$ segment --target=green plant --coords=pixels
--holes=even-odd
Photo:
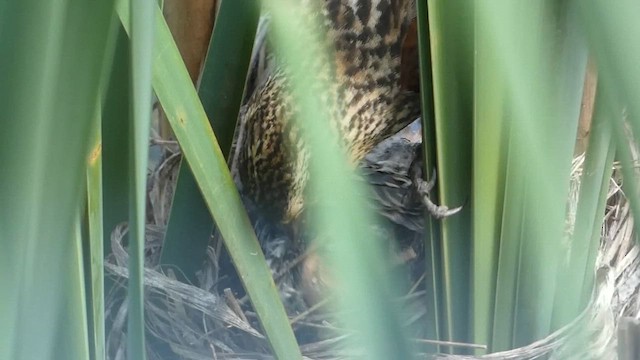
[[[429,335],[440,339],[487,344],[492,351],[521,346],[543,337],[574,319],[587,304],[594,282],[593,270],[614,152],[623,165],[626,192],[637,215],[637,188],[630,147],[638,133],[640,82],[637,12],[638,6],[630,0],[604,5],[594,0],[556,2],[539,0],[522,3],[492,0],[474,2],[431,0],[418,2],[423,106],[427,169],[437,167],[439,201],[450,205],[465,204],[464,212],[439,223],[430,218],[425,247],[428,251]],[[105,358],[102,249],[109,249],[108,236],[118,222],[130,219],[129,357],[142,359],[145,353],[142,278],[146,159],[152,87],[165,110],[203,199],[195,191],[179,209],[188,209],[191,201],[207,206],[249,294],[274,354],[279,358],[300,358],[300,351],[228,169],[224,155],[232,140],[229,131],[213,131],[207,117],[235,118],[242,86],[237,83],[248,62],[248,46],[240,47],[233,85],[212,84],[218,95],[232,90],[233,96],[225,108],[199,99],[158,8],[153,1],[84,3],[72,0],[52,3],[26,0],[19,2],[0,2],[0,106],[4,111],[0,134],[0,276],[3,292],[0,302],[0,359]],[[353,195],[362,192],[350,182],[338,146],[324,148],[329,137],[321,126],[323,114],[302,80],[294,87],[303,112],[318,121],[309,121],[309,141],[319,156],[312,166],[313,188],[321,199],[350,198],[354,201],[324,202],[314,218],[332,246],[331,264],[345,275],[341,306],[354,310],[346,323],[359,334],[352,346],[366,348],[368,358],[409,357],[412,349],[403,337],[396,312],[386,310],[394,291],[379,249],[356,240],[369,237],[367,224],[373,221]],[[592,126],[572,232],[565,233],[569,181],[588,57],[596,63],[598,82]],[[288,22],[286,0],[272,1],[275,35],[283,55],[289,57],[293,75],[300,73],[298,54],[291,54],[292,34],[304,36],[304,28],[294,32],[281,26]],[[221,49],[234,46],[230,25],[215,28],[214,43]],[[205,73],[218,80],[225,70],[214,62],[230,54],[211,51]],[[171,263],[188,263],[178,245],[162,255]],[[256,11],[245,8],[245,41],[256,25]],[[220,16],[227,17],[248,4],[225,1]],[[197,225],[199,234],[208,234],[212,219],[201,212]],[[187,270],[186,278],[192,278],[196,268]],[[428,350],[452,351],[445,346]],[[129,41],[120,25],[132,36]]]

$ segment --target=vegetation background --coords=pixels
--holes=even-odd
[[[0,108],[3,112],[0,135],[0,284],[0,359],[103,359],[107,357],[105,314],[105,289],[112,291],[116,282],[104,276],[105,258],[112,251],[111,234],[120,222],[128,221],[127,254],[126,339],[128,359],[145,359],[146,353],[143,281],[152,94],[156,96],[170,126],[160,125],[161,138],[175,137],[188,164],[181,169],[159,263],[179,266],[182,282],[193,282],[215,222],[251,301],[268,349],[279,359],[301,358],[301,351],[228,168],[227,161],[260,12],[256,2],[225,0],[218,4],[195,2],[128,0],[0,2]],[[485,344],[491,352],[524,347],[573,322],[603,292],[595,272],[599,248],[610,249],[613,238],[602,229],[614,158],[619,161],[624,190],[632,213],[638,214],[635,134],[640,131],[640,42],[639,3],[629,0],[604,3],[596,0],[534,1],[485,0],[467,1],[417,0],[426,169],[438,168],[438,202],[449,204],[468,203],[461,214],[438,223],[431,219],[425,245],[429,259],[425,286],[430,297],[425,320],[429,339]],[[342,199],[339,203],[328,201],[317,215],[317,226],[334,240],[335,258],[330,260],[345,277],[338,306],[353,316],[346,316],[347,347],[366,359],[409,358],[414,350],[392,306],[392,281],[380,268],[380,250],[356,240],[367,236],[369,217],[358,201],[338,149],[322,148],[315,174],[321,199]],[[297,2],[270,0],[262,4],[269,9],[280,54],[291,59],[293,80],[308,118],[322,115],[308,89],[292,43],[309,35],[305,27],[291,29],[290,10]],[[579,122],[591,123],[587,139],[580,138],[585,154],[578,191],[570,190]],[[604,263],[613,268],[627,261],[619,273],[638,264],[626,256],[635,250],[635,235],[630,230],[616,260]],[[619,355],[634,359],[634,322],[626,320]],[[321,148],[328,129],[310,128],[309,142]],[[426,352],[454,352],[443,343],[422,349]],[[175,40],[160,7],[164,6]],[[108,357],[121,359],[123,348]]]

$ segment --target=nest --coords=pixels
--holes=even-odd
[[[145,294],[145,307],[149,359],[273,359],[267,340],[259,328],[256,316],[247,298],[231,287],[221,286],[229,268],[223,262],[223,246],[219,239],[213,238],[207,252],[207,259],[202,265],[197,284],[188,284],[177,280],[176,269],[159,268],[158,263],[162,240],[175,184],[176,170],[180,160],[178,147],[173,143],[151,141],[158,148],[151,153],[164,154],[153,164],[149,184],[149,210],[146,245]],[[590,303],[584,312],[571,323],[546,337],[527,346],[503,352],[476,357],[440,354],[420,354],[422,358],[449,359],[534,359],[540,358],[571,359],[616,359],[618,321],[625,317],[639,318],[640,314],[638,287],[640,283],[640,249],[636,244],[632,218],[628,202],[620,188],[616,169],[611,181],[596,268],[596,287]],[[331,311],[325,309],[326,301],[321,301],[310,307],[305,304],[301,290],[295,287],[289,269],[299,263],[297,258],[282,263],[274,277],[281,293],[292,325],[301,343],[301,350],[306,359],[339,359],[351,357],[343,345],[346,335],[336,333]],[[127,231],[127,224],[122,224],[113,231],[111,239],[112,252],[105,265],[107,273],[114,283],[106,302],[107,334],[107,354],[109,359],[124,359],[126,346],[126,323],[127,305],[124,287],[127,277],[127,253],[123,238]],[[425,293],[420,286],[423,276],[414,273],[414,284],[401,299],[412,312],[405,320],[406,325],[425,323]],[[579,186],[583,157],[578,157],[574,162],[570,200],[568,208],[567,233],[572,231],[573,217]],[[419,344],[439,343],[428,339],[421,339],[418,332],[413,340]],[[277,247],[283,244],[277,237],[270,242]],[[267,248],[267,259],[274,260]],[[472,343],[459,345],[473,347]]]

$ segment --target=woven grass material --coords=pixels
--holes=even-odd
[[[149,223],[147,230],[145,283],[146,287],[145,303],[150,359],[272,359],[267,342],[261,332],[247,298],[236,298],[232,291],[220,286],[229,277],[221,260],[222,244],[214,241],[209,248],[197,284],[187,284],[177,281],[172,269],[161,269],[157,267],[164,228],[173,191],[178,154],[175,144],[159,141],[151,141],[154,146],[161,145],[166,155],[155,164],[149,184]],[[617,170],[611,181],[606,214],[603,219],[602,236],[596,267],[597,286],[589,306],[575,321],[545,338],[522,348],[477,357],[437,354],[419,354],[421,358],[430,357],[440,359],[535,359],[542,357],[556,359],[615,359],[617,326],[621,317],[639,318],[640,314],[638,291],[640,284],[640,249],[636,244],[632,218],[627,200],[619,187]],[[346,335],[336,333],[335,317],[323,301],[310,309],[302,299],[301,289],[296,288],[292,271],[284,271],[296,266],[298,258],[280,263],[275,277],[297,335],[302,341],[301,350],[307,359],[339,359],[348,358],[356,354],[347,352],[343,346]],[[123,287],[116,287],[107,299],[106,308],[108,323],[107,351],[109,359],[124,359],[127,310]],[[122,239],[126,233],[126,223],[113,230],[111,242],[113,253],[106,263],[107,274],[118,284],[124,285],[128,274],[126,269],[127,255]],[[424,293],[420,288],[421,274],[414,274],[415,284],[401,299],[409,310],[405,322],[408,326],[425,323]],[[583,157],[577,157],[574,163],[571,191],[568,209],[567,233],[572,231],[573,216],[578,193]],[[430,339],[421,339],[420,331],[411,334],[417,344],[431,343]],[[286,244],[285,238],[280,244]]]

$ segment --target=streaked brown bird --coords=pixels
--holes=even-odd
[[[377,144],[406,126],[420,116],[420,102],[417,90],[418,59],[406,59],[407,56],[416,57],[415,36],[411,36],[413,49],[402,48],[409,30],[415,18],[415,0],[323,0],[321,12],[314,14],[322,19],[327,31],[325,40],[333,47],[334,55],[331,78],[334,82],[328,91],[337,92],[321,97],[340,102],[337,107],[341,109],[337,116],[328,118],[333,129],[338,129],[351,163],[358,164]],[[290,91],[286,72],[279,68],[271,56],[261,57],[270,60],[262,79],[248,79],[255,82],[255,89],[247,100],[237,141],[237,173],[243,192],[257,207],[260,212],[277,222],[288,223],[298,218],[306,206],[305,191],[309,176],[307,147],[294,120],[297,115]],[[428,209],[437,216],[448,215],[453,212],[444,207],[436,207],[427,197],[429,189],[419,180],[420,184],[414,184],[422,192]],[[407,64],[413,69],[407,70]]]

